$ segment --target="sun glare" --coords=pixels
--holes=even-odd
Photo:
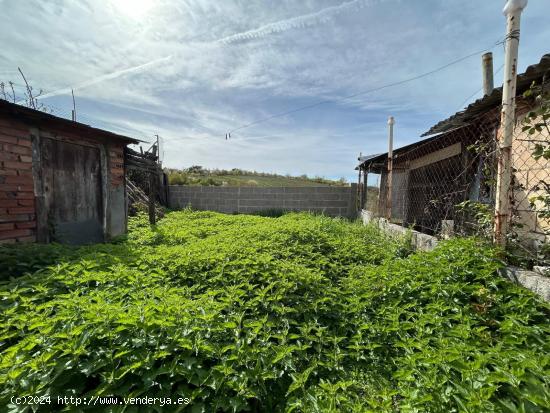
[[[143,18],[152,7],[154,3],[154,0],[113,0],[114,5],[118,11],[134,19],[138,19]]]

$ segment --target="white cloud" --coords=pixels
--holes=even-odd
[[[0,16],[0,80],[17,80],[17,66],[21,67],[34,86],[52,93],[43,101],[60,108],[60,113],[71,113],[70,87],[76,88],[77,113],[83,121],[145,138],[159,132],[171,146],[166,161],[176,167],[199,162],[208,166],[240,167],[326,175],[354,174],[353,165],[358,152],[377,152],[385,149],[385,122],[390,113],[398,116],[396,143],[407,144],[437,121],[459,109],[458,105],[480,85],[480,62],[476,57],[422,80],[343,101],[339,98],[423,73],[503,38],[505,21],[501,14],[501,2],[428,0],[424,2],[349,0],[279,0],[275,6],[269,2],[189,0],[155,0],[143,16],[130,16],[120,12],[113,0],[76,2],[65,0],[48,2],[10,2]],[[549,30],[542,18],[547,0],[532,0],[523,15],[520,67],[535,63],[548,48]],[[241,130],[229,144],[223,138],[227,130],[322,100],[333,102]],[[502,62],[502,48],[495,51],[495,68]]]
[[[334,6],[330,6],[315,12],[286,19],[267,24],[255,29],[231,35],[218,40],[219,43],[225,44],[229,44],[261,38],[270,35],[283,32],[294,29],[301,29],[329,22],[335,16],[342,13],[356,11],[368,4],[373,4],[375,0],[353,0]]]
[[[120,77],[121,76],[134,73],[145,70],[153,65],[169,61],[172,56],[166,56],[168,57],[159,58],[143,64],[128,68],[119,70],[87,80],[73,86],[60,89],[41,95],[39,99],[44,99],[64,94],[68,94],[73,91],[77,91],[81,89],[96,85],[102,82]]]

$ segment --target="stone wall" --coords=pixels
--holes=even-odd
[[[356,194],[357,188],[356,184],[346,187],[227,187],[205,186],[187,186],[173,185],[169,186],[169,208],[180,209],[190,206],[195,209],[216,211],[226,213],[252,213],[270,210],[297,211],[309,211],[332,216],[356,217]]]

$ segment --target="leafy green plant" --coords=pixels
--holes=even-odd
[[[273,208],[269,208],[271,209],[266,209],[258,211],[252,214],[254,215],[266,217],[274,217],[272,218],[280,217],[287,213],[289,213],[289,211],[283,209]]]
[[[524,97],[534,101],[536,107],[528,113],[523,120],[523,132],[527,132],[530,140],[533,144],[533,150],[532,155],[535,160],[543,159],[550,160],[550,94],[543,88],[533,83],[530,88],[524,93]],[[543,193],[532,197],[529,200],[534,209],[539,211],[539,215],[544,218],[550,218],[550,183],[543,180],[538,184]],[[546,138],[544,138],[544,132],[546,132]]]
[[[0,247],[0,281],[7,280],[10,278],[15,278],[25,274],[32,273],[50,265],[54,265],[75,255],[76,249],[72,247],[56,244],[41,245],[39,244],[8,244]]]
[[[45,261],[25,274],[0,284],[0,410],[23,411],[27,408],[10,404],[11,395],[58,395],[138,397],[189,397],[191,404],[180,408],[192,412],[252,411],[263,412],[453,412],[528,412],[543,411],[550,405],[549,306],[530,293],[497,276],[500,263],[493,250],[473,239],[455,239],[441,244],[434,252],[403,255],[403,243],[387,238],[374,227],[302,213],[290,213],[277,218],[185,210],[169,213],[155,226],[149,226],[145,214],[131,219],[129,237],[120,243],[71,249],[54,260]],[[132,411],[126,406],[115,406],[110,411]],[[51,406],[36,406],[37,411],[50,411]],[[148,406],[149,410],[164,411],[160,406]],[[80,406],[80,410],[93,410],[93,406]]]
[[[207,169],[200,166],[196,165],[183,169],[177,169],[169,168],[165,169],[170,185],[177,185],[226,186],[253,186],[270,187],[293,186],[346,186],[349,184],[344,177],[337,180],[327,179],[319,176],[313,177],[308,177],[307,175],[295,176],[288,175],[284,176],[278,174],[244,170],[236,168],[230,170],[218,169]]]
[[[469,200],[459,203],[456,207],[457,211],[462,212],[467,217],[465,221],[472,220],[474,224],[474,228],[471,231],[471,233],[488,240],[492,239],[493,223],[493,210],[491,206],[483,203]]]

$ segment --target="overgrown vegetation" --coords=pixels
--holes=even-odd
[[[536,226],[536,231],[541,235],[549,236],[548,225],[550,218],[550,183],[546,179],[543,161],[550,161],[550,94],[547,83],[541,85],[534,83],[523,94],[524,101],[532,108],[521,121],[523,135],[514,137],[520,142],[527,142],[532,160],[541,162],[529,172],[529,185],[525,184],[525,175],[519,183],[516,175],[526,174],[525,170],[513,171],[512,178],[512,191],[518,193],[525,192],[532,216],[529,220],[539,221]],[[535,265],[548,267],[550,261],[550,245],[542,239],[536,242],[525,235],[528,220],[521,201],[516,197],[511,197],[511,216],[507,239],[506,257],[510,264],[532,269]],[[488,203],[468,200],[456,205],[456,209],[462,216],[465,232],[479,236],[489,240],[493,238],[494,215],[494,206]],[[485,200],[489,199],[490,190],[497,184],[494,174],[496,163],[491,159],[496,152],[493,146],[479,141],[467,148],[483,162],[481,172],[483,178],[481,188]],[[521,154],[517,153],[517,163],[521,164]]]
[[[527,139],[532,149],[531,155],[535,161],[550,161],[550,93],[548,89],[548,83],[543,80],[542,84],[532,83],[530,88],[523,94],[524,98],[532,104],[532,109],[522,120],[522,131],[527,133]],[[529,188],[519,188],[529,192],[530,196],[528,200],[532,211],[536,211],[537,219],[541,222],[537,227],[538,231],[550,236],[548,225],[550,221],[550,182],[547,182],[548,177],[534,171]],[[515,249],[511,254],[522,263],[527,261],[527,265],[542,265],[547,267],[550,263],[550,245],[546,242],[539,242],[534,255],[522,248],[521,236],[522,224],[517,222],[522,220],[520,214],[516,213],[513,220],[510,238]],[[514,227],[518,227],[517,233]]]
[[[533,145],[533,150],[532,154],[535,160],[543,159],[544,160],[550,160],[550,93],[544,89],[544,85],[540,87],[533,83],[530,89],[524,93],[524,97],[533,99],[536,105],[535,109],[529,112],[527,116],[523,119],[523,131],[527,132]],[[536,210],[542,218],[550,218],[550,182],[546,182],[545,180],[541,180],[538,188],[542,193],[534,196],[529,199],[531,206]],[[542,139],[546,136],[546,139]]]
[[[287,214],[278,218],[183,211],[170,213],[155,227],[149,228],[143,215],[132,220],[128,239],[117,244],[68,249],[48,245],[45,250],[58,253],[55,259],[44,253],[42,267],[35,261],[26,275],[20,262],[41,259],[36,245],[25,248],[3,247],[2,253],[12,261],[1,269],[18,278],[1,283],[0,342],[0,410],[5,411],[12,395],[179,396],[193,399],[186,411],[327,412],[542,412],[550,405],[549,307],[529,292],[500,278],[496,273],[500,264],[491,248],[470,238],[447,241],[431,253],[411,254],[407,244],[388,239],[374,228],[307,214]],[[8,406],[13,411],[21,411],[23,406]],[[122,411],[125,406],[112,406],[112,411]]]
[[[298,176],[282,175],[271,173],[265,173],[234,168],[230,170],[218,169],[208,169],[196,165],[185,169],[164,169],[168,175],[169,183],[173,185],[191,185],[214,186],[259,186],[263,187],[282,186],[344,186],[348,185],[344,177],[337,181],[318,177],[309,177],[305,175]]]

